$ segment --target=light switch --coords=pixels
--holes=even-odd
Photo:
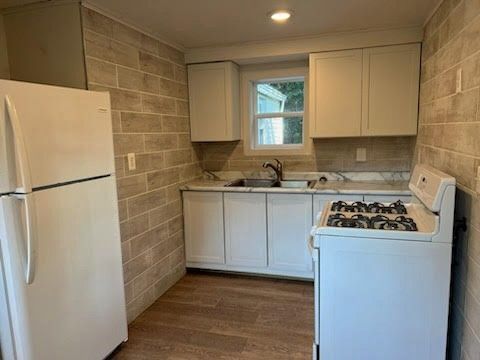
[[[366,156],[366,148],[357,148],[356,151],[356,161],[359,162],[365,162],[367,160]]]
[[[127,154],[128,162],[128,169],[131,171],[136,169],[136,162],[135,153],[129,153]]]

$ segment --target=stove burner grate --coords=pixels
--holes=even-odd
[[[377,202],[372,203],[367,205],[368,211],[368,212],[373,213],[394,214],[406,214],[407,212],[405,207],[402,201],[400,200],[399,200],[395,202],[388,205],[387,205]]]
[[[336,214],[330,215],[327,221],[328,226],[342,227],[355,228],[369,228],[369,218],[363,215],[359,214],[354,215],[349,218],[343,214],[338,213]]]
[[[417,231],[417,227],[415,222],[411,218],[407,218],[404,216],[397,216],[394,220],[390,219],[385,216],[381,215],[377,215],[370,219],[371,228],[375,229],[388,230],[411,231]]]
[[[370,217],[360,214],[356,214],[349,217],[341,213],[330,214],[327,220],[327,226],[337,227],[367,229],[386,230],[409,231],[418,231],[417,226],[413,219],[406,217],[402,215],[395,218],[391,219],[383,215],[377,215]]]
[[[342,201],[337,201],[332,204],[331,211],[352,212],[367,212],[367,204],[363,202],[360,201],[354,202],[351,204],[347,204],[346,202]]]
[[[333,202],[331,207],[331,211],[344,212],[376,213],[385,214],[407,214],[406,208],[401,200],[395,202],[387,205],[377,202],[372,203],[368,204],[364,202],[357,201],[350,204],[343,201],[339,201]]]

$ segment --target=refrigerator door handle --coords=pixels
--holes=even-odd
[[[30,170],[29,166],[28,157],[25,144],[22,128],[19,119],[15,106],[9,95],[5,95],[5,99],[6,107],[10,120],[12,127],[13,132],[16,156],[18,161],[19,171],[22,187],[17,189],[16,192],[28,193],[32,191]]]
[[[34,193],[30,193],[28,194],[15,194],[13,195],[15,198],[24,202],[25,215],[26,227],[26,238],[27,236],[26,245],[27,248],[26,261],[25,278],[26,284],[32,284],[34,280],[36,271],[37,240],[36,217],[35,202]]]

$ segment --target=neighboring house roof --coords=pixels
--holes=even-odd
[[[268,84],[258,84],[257,88],[260,93],[273,99],[280,101],[285,101],[287,97],[286,95],[285,95],[281,92]]]

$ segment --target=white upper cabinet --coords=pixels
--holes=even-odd
[[[418,99],[420,56],[420,44],[401,45],[310,54],[310,120],[312,137],[388,136],[413,135],[417,134]]]
[[[222,141],[240,140],[239,92],[239,75],[238,66],[232,62],[219,62],[217,63],[197,64],[188,66],[188,78],[191,133],[191,140],[195,142]]]
[[[363,73],[364,81],[363,98],[362,135],[371,136],[406,135],[417,135],[417,127],[418,101],[420,64],[420,44],[415,44],[363,49]]]
[[[310,75],[310,113],[311,137],[340,137],[361,136],[362,79],[362,50],[348,50],[346,51],[339,51],[311,54],[309,67]]]

